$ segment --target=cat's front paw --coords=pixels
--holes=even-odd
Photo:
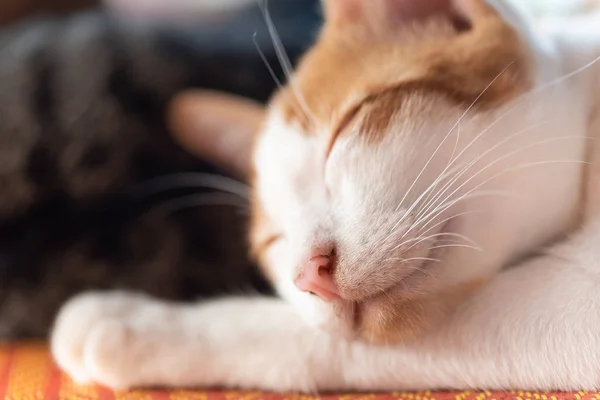
[[[64,306],[57,317],[51,338],[51,349],[54,359],[61,368],[77,382],[82,384],[97,383],[116,389],[124,389],[135,385],[135,373],[139,368],[138,361],[131,357],[131,337],[133,332],[131,323],[141,314],[148,299],[142,296],[118,292],[108,293],[88,293],[74,298]]]

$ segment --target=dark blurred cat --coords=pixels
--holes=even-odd
[[[45,13],[52,13],[61,14],[83,9],[98,5],[99,0],[3,0],[0,4],[0,26],[34,15]]]
[[[184,88],[197,87],[226,91],[265,101],[276,86],[253,43],[253,32],[258,31],[257,39],[270,65],[279,66],[259,7],[253,7],[217,26],[187,30],[153,26],[129,26],[97,11],[66,18],[40,18],[0,31],[0,234],[0,338],[45,336],[59,306],[75,293],[90,288],[126,288],[144,291],[164,298],[183,299],[238,290],[268,290],[246,258],[244,199],[201,186],[167,191],[168,186],[186,183],[185,172],[219,173],[187,153],[170,138],[164,114],[170,98]],[[311,41],[320,21],[315,0],[284,0],[273,4],[271,12],[288,53],[294,60]],[[243,190],[243,186],[227,181],[219,181],[225,189]],[[151,182],[152,178],[167,176],[160,182]],[[214,178],[205,186],[214,186]]]

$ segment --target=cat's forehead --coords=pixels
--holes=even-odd
[[[515,28],[500,18],[481,23],[468,32],[456,32],[443,20],[433,20],[426,24],[393,32],[345,31],[330,27],[325,28],[318,42],[302,61],[290,84],[277,95],[272,106],[286,122],[297,126],[306,135],[336,134],[337,130],[353,113],[359,105],[366,103],[372,105],[368,111],[378,114],[365,119],[362,124],[374,123],[379,126],[364,126],[363,132],[373,132],[388,125],[390,119],[402,104],[441,96],[464,108],[474,105],[479,109],[497,107],[527,90],[532,84],[531,61],[526,46]],[[417,114],[432,112],[431,107],[415,111],[414,117],[429,117]]]

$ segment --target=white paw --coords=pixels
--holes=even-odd
[[[133,331],[129,324],[150,300],[142,296],[118,292],[109,293],[89,293],[75,297],[64,306],[57,317],[51,338],[51,350],[55,360],[60,367],[77,382],[83,384],[96,383],[108,386],[114,389],[126,389],[136,384],[134,375],[136,370],[135,359],[129,359],[130,341]]]

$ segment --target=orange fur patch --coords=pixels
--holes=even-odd
[[[451,314],[464,300],[470,296],[484,284],[484,280],[480,280],[459,285],[443,291],[416,298],[407,298],[405,294],[401,292],[393,293],[370,300],[363,305],[357,319],[357,330],[362,339],[374,344],[390,344],[404,342],[412,340],[433,328]]]
[[[530,63],[526,48],[515,29],[494,12],[479,16],[468,31],[457,31],[450,18],[438,16],[423,22],[407,24],[399,28],[374,29],[370,26],[330,24],[325,27],[317,44],[304,58],[291,85],[279,93],[273,104],[288,123],[298,125],[304,133],[311,135],[338,135],[340,126],[348,123],[347,117],[366,104],[375,103],[366,117],[361,132],[368,132],[370,136],[385,132],[390,120],[402,103],[402,99],[429,93],[445,96],[463,107],[468,107],[477,100],[475,106],[480,109],[495,107],[526,91],[531,86]]]

